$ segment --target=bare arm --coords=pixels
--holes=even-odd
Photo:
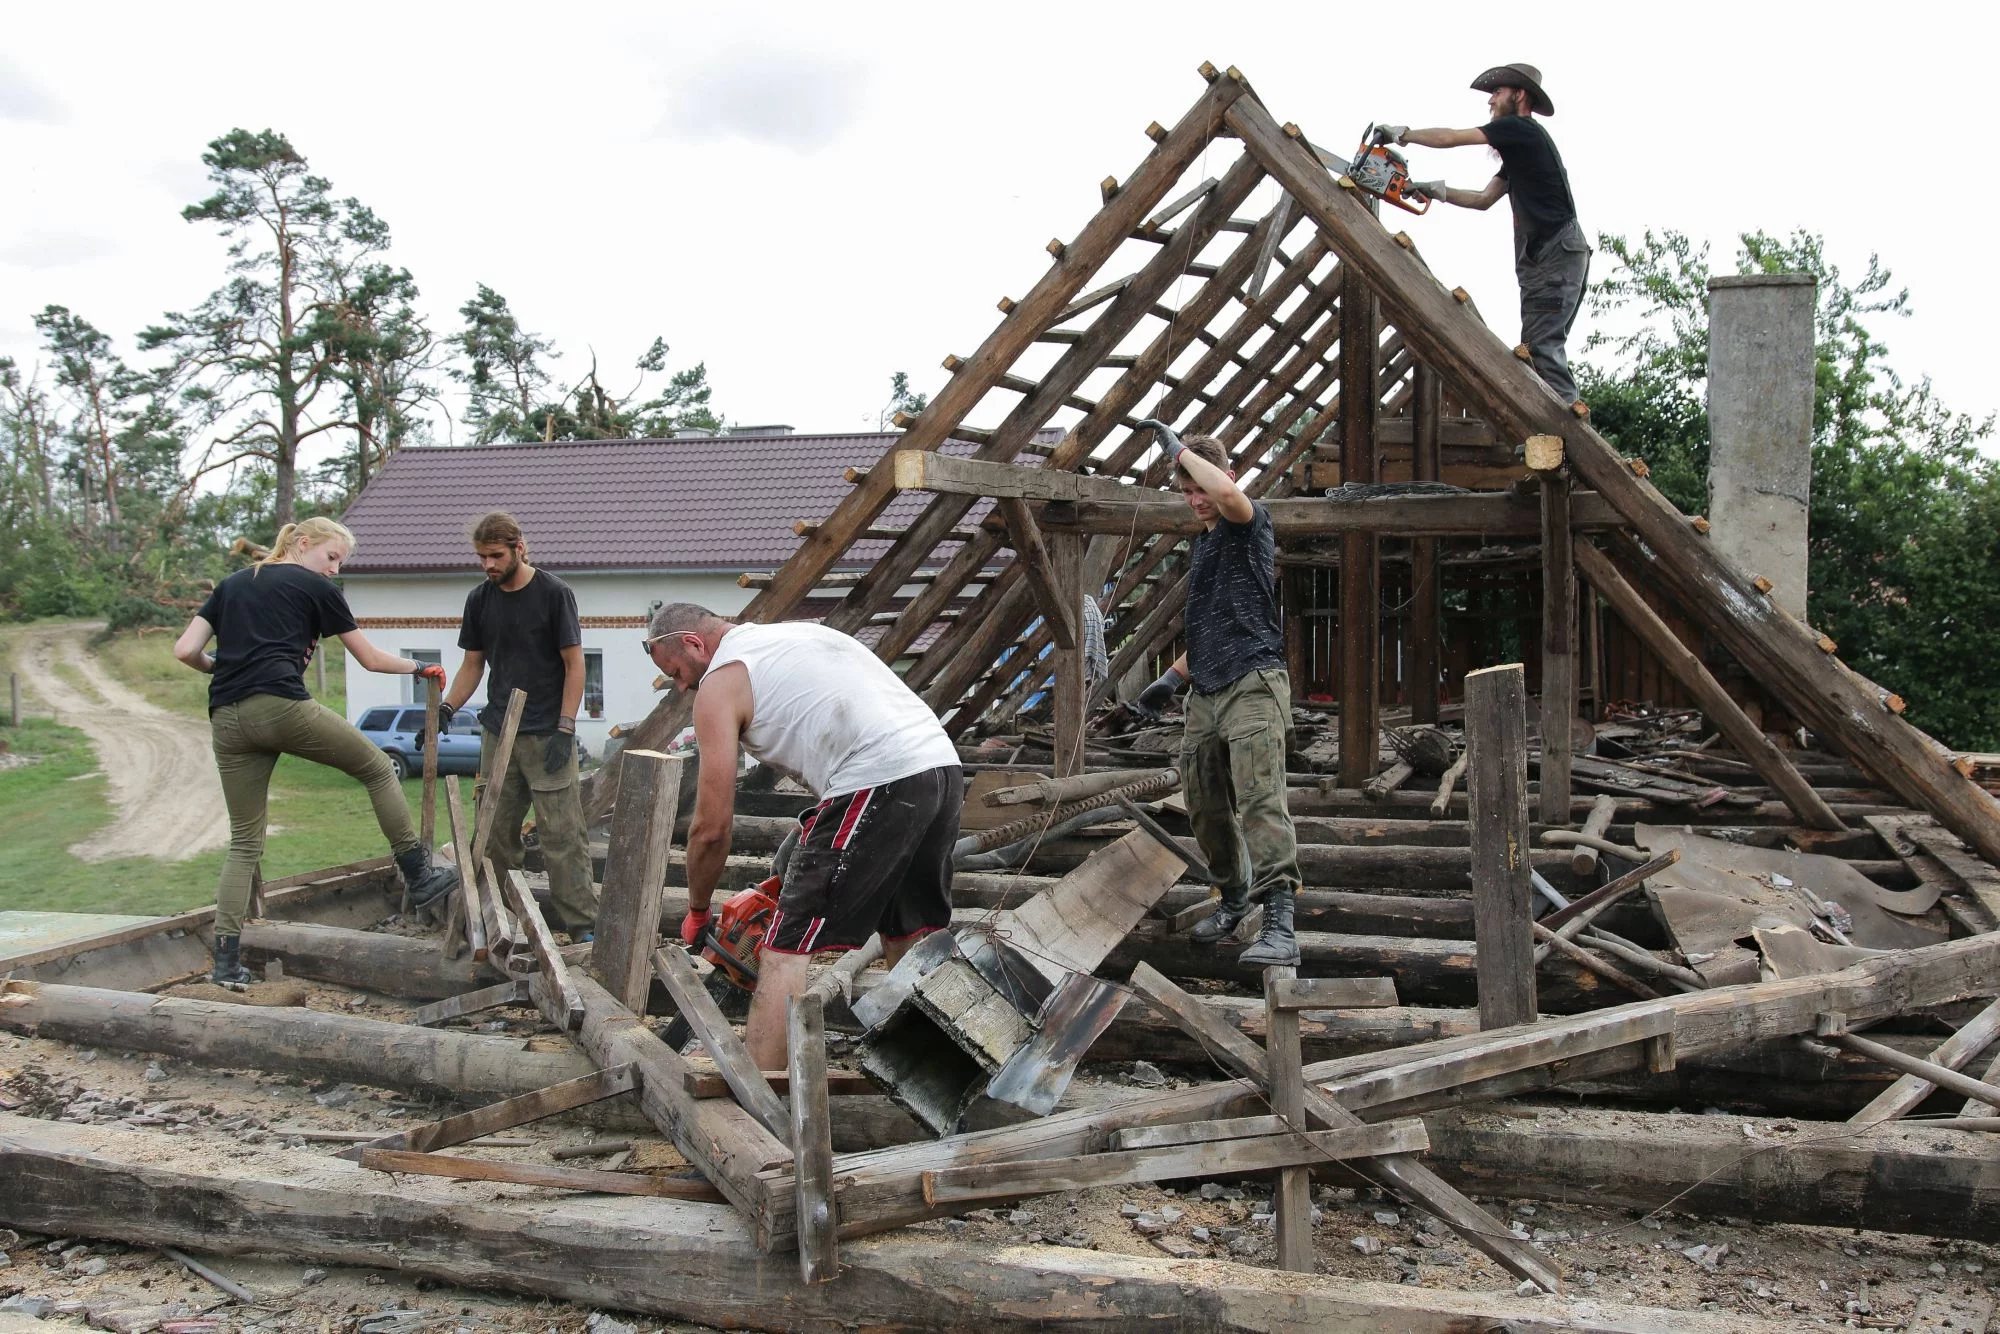
[[[689,911],[707,912],[731,847],[740,737],[750,718],[751,694],[747,668],[736,662],[706,675],[696,696],[694,718],[696,738],[702,759],[695,808],[687,837],[686,854]]]
[[[1218,512],[1223,519],[1236,524],[1249,522],[1254,514],[1252,503],[1228,473],[1189,449],[1178,456],[1178,463],[1183,470],[1215,504]]]
[[[1483,129],[1454,129],[1440,128],[1411,129],[1405,132],[1398,143],[1436,148],[1449,148],[1465,146],[1485,146],[1488,141]]]
[[[469,650],[464,652],[460,666],[443,698],[443,704],[447,706],[445,716],[449,717],[468,702],[482,679],[484,668],[484,652]]]
[[[564,666],[564,684],[560,714],[569,724],[565,730],[573,732],[584,691],[585,673],[584,653],[580,644],[561,649],[560,653]]]
[[[360,630],[352,630],[338,636],[352,658],[368,671],[384,674],[414,675],[421,665],[412,660],[383,652],[374,646]]]
[[[1508,194],[1508,180],[1496,174],[1485,187],[1476,192],[1464,189],[1442,189],[1433,196],[1443,202],[1456,206],[1479,211],[1485,211]]]
[[[1189,677],[1189,671],[1187,654],[1183,652],[1171,665],[1170,670],[1177,672],[1184,678]]]
[[[215,665],[214,660],[204,649],[214,633],[213,628],[202,616],[194,616],[174,645],[174,655],[180,662],[194,670],[204,673],[212,673]]]

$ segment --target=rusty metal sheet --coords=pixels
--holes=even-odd
[[[1121,1011],[1130,993],[1116,984],[1083,974],[1072,974],[1053,993],[1037,1018],[1037,1032],[988,1083],[986,1096],[1043,1116],[1053,1111],[1072,1079],[1078,1063]]]
[[[1753,935],[1764,963],[1757,981],[1783,980],[1810,975],[1834,972],[1885,952],[1828,943],[1819,939],[1806,930],[1789,924],[1755,928]]]

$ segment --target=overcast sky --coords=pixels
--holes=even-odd
[[[506,294],[521,319],[565,350],[558,371],[628,367],[657,333],[672,345],[671,367],[706,361],[718,409],[731,420],[826,431],[872,429],[894,369],[935,390],[946,352],[970,353],[996,321],[995,299],[1024,292],[1047,267],[1046,241],[1073,236],[1098,206],[1097,181],[1128,174],[1146,152],[1145,124],[1173,122],[1201,92],[1200,61],[1240,67],[1278,118],[1345,152],[1369,120],[1471,126],[1485,117],[1469,79],[1486,66],[1518,59],[1541,66],[1585,229],[1597,233],[1673,226],[1714,241],[1718,271],[1732,271],[1737,232],[1817,230],[1844,271],[1858,276],[1876,250],[1912,291],[1914,316],[1881,328],[1899,371],[1931,374],[1947,404],[1982,416],[1999,406],[1986,279],[1995,187],[1986,129],[1995,21],[1982,6],[1612,5],[1142,3],[1138,4],[403,4],[111,6],[11,4],[0,62],[0,352],[33,360],[32,312],[61,302],[115,335],[129,355],[132,333],[167,309],[192,307],[220,281],[221,242],[178,211],[204,194],[203,145],[234,126],[284,131],[317,171],[382,215],[440,333],[480,281]],[[1516,332],[1508,216],[1443,208],[1403,224],[1446,284],[1466,286],[1509,342]],[[1483,150],[1412,151],[1415,174],[1477,187],[1494,166]]]

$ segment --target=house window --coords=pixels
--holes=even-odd
[[[583,709],[586,716],[593,719],[602,719],[604,710],[603,654],[601,650],[586,650],[584,654],[585,674],[583,698]]]
[[[441,651],[426,649],[402,649],[400,655],[414,661],[422,666],[441,665]],[[402,702],[407,704],[414,703],[421,703],[422,699],[415,688],[416,675],[402,677]]]

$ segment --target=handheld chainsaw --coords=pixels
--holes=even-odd
[[[1372,124],[1365,131],[1358,151],[1346,169],[1346,174],[1357,187],[1411,213],[1420,215],[1426,212],[1431,201],[1429,196],[1415,189],[1411,181],[1406,158],[1395,149],[1383,127]]]

